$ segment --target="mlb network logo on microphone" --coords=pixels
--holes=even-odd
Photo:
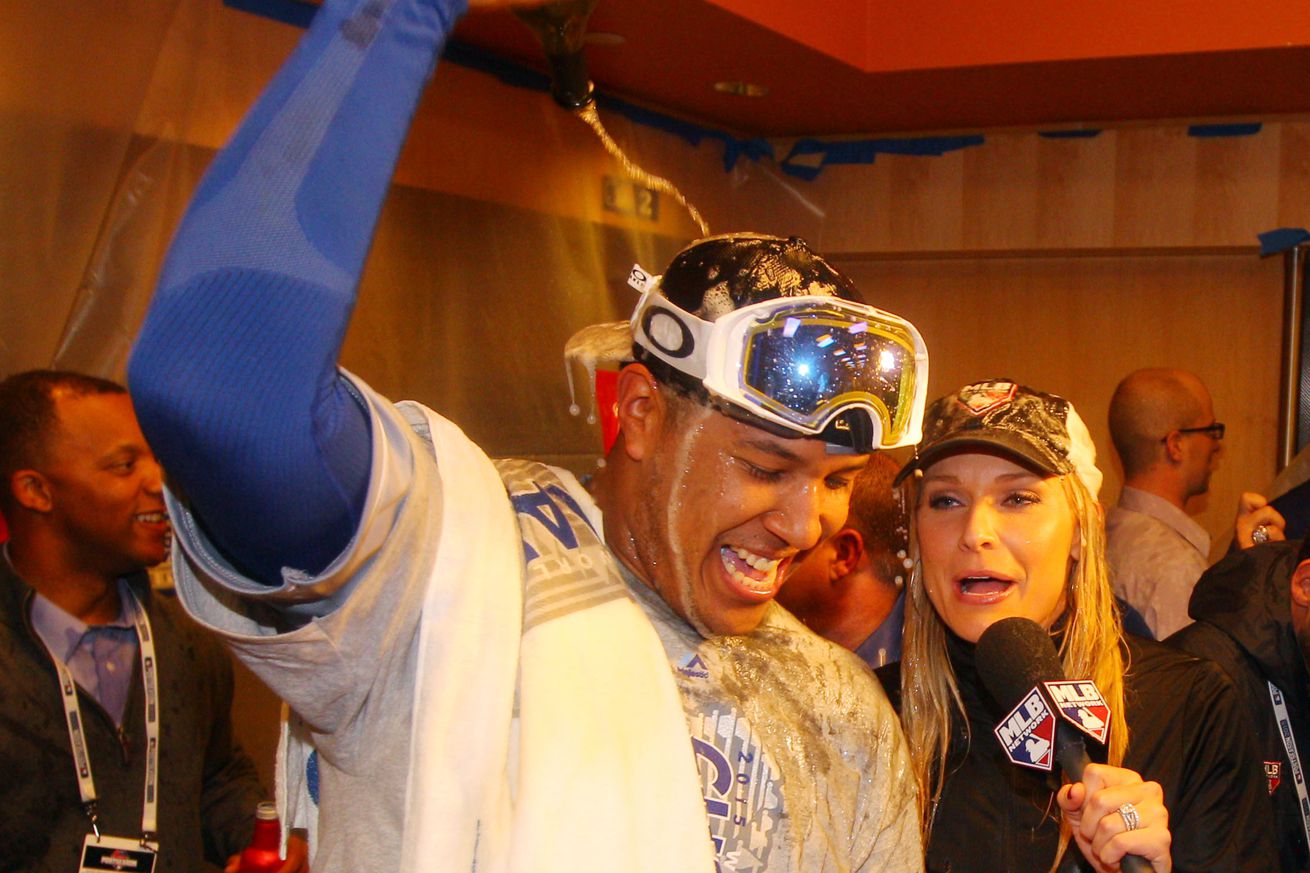
[[[1105,744],[1109,732],[1110,710],[1095,684],[1087,680],[1063,680],[1059,681],[1048,681],[1043,684],[1060,717],[1079,730],[1099,743]]]
[[[1033,688],[993,731],[1005,750],[1008,758],[1015,764],[1049,772],[1053,766],[1055,717],[1039,688]]]

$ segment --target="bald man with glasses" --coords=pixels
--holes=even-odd
[[[1140,613],[1158,640],[1189,624],[1187,607],[1194,584],[1209,564],[1210,536],[1185,510],[1189,499],[1205,494],[1221,457],[1225,426],[1215,418],[1212,399],[1204,383],[1195,374],[1179,369],[1150,368],[1133,371],[1119,383],[1110,403],[1109,420],[1110,434],[1123,465],[1125,480],[1118,504],[1107,516],[1107,556],[1116,593]],[[1236,536],[1240,546],[1282,538],[1282,518],[1259,494],[1245,493],[1239,504]]]

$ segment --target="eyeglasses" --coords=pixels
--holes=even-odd
[[[1183,428],[1176,429],[1176,432],[1181,434],[1198,433],[1203,433],[1208,435],[1216,441],[1223,441],[1225,434],[1225,425],[1220,422],[1215,422],[1209,425],[1201,427]],[[1165,443],[1168,438],[1167,436],[1160,441]]]

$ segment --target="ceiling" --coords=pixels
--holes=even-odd
[[[1014,126],[1094,127],[1104,123],[1170,119],[1257,119],[1310,112],[1310,7],[1301,0],[1245,0],[1241,5],[1215,0],[1111,0],[1082,5],[1025,0],[808,0],[601,0],[588,20],[587,68],[600,91],[744,135],[769,137],[967,130]],[[543,71],[543,52],[533,33],[507,10],[467,15],[454,38]],[[720,81],[747,82],[769,89],[763,98],[740,97],[713,90]]]

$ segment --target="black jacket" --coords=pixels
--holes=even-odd
[[[1268,683],[1272,682],[1284,695],[1295,740],[1304,767],[1310,764],[1310,697],[1305,659],[1292,628],[1289,600],[1289,584],[1300,542],[1279,542],[1235,552],[1205,572],[1195,586],[1188,610],[1195,623],[1173,634],[1167,642],[1187,652],[1217,662],[1237,686],[1248,719],[1247,730],[1255,734],[1259,754],[1248,766],[1265,777],[1272,802],[1283,873],[1310,870],[1310,860],[1291,767],[1275,718]]]
[[[1126,706],[1130,737],[1125,766],[1162,785],[1172,830],[1173,869],[1178,873],[1268,873],[1274,866],[1274,852],[1261,781],[1244,763],[1253,753],[1233,686],[1215,666],[1181,654],[1152,641],[1127,636]],[[997,871],[1045,871],[1051,868],[1058,842],[1060,810],[1053,797],[1059,777],[1010,764],[992,730],[1007,714],[982,686],[972,662],[973,646],[952,638],[951,654],[970,721],[971,743],[956,729],[947,781],[935,815],[925,863],[929,873],[990,873]],[[891,664],[877,672],[899,707],[899,669]],[[1072,842],[1060,871],[1092,870]],[[1105,756],[1088,741],[1093,758]]]
[[[254,805],[264,796],[253,763],[233,740],[230,717],[233,681],[230,662],[216,641],[186,617],[171,597],[151,593],[142,574],[130,581],[146,609],[156,645],[160,722],[158,837],[160,844],[156,873],[189,873],[208,869],[206,860],[220,868],[228,856],[246,846],[252,834]],[[0,871],[76,871],[84,838],[91,830],[81,805],[56,671],[28,618],[31,592],[0,556],[0,810]],[[112,719],[90,695],[80,691],[79,700],[99,804],[100,832],[129,839],[140,835],[144,776],[144,705],[139,663],[124,714],[124,738],[121,742]]]

